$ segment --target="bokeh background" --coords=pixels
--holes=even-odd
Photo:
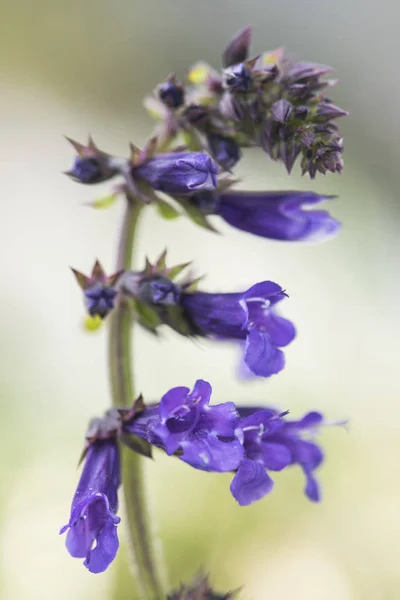
[[[349,418],[349,431],[329,427],[321,436],[328,457],[320,473],[325,498],[319,506],[309,503],[302,494],[303,478],[295,468],[276,477],[276,487],[271,496],[248,508],[238,508],[229,493],[230,476],[201,473],[160,454],[146,465],[153,510],[172,586],[191,577],[200,566],[210,570],[215,585],[223,590],[245,585],[242,597],[251,600],[397,600],[400,596],[400,459],[398,314],[399,290],[399,183],[400,80],[397,73],[399,5],[396,1],[342,0],[68,0],[2,0],[0,24],[0,159],[1,375],[0,452],[1,474],[0,517],[0,596],[6,600],[129,599],[134,597],[124,570],[124,553],[105,574],[94,576],[67,554],[57,529],[66,522],[78,475],[76,468],[87,420],[109,406],[104,331],[92,336],[82,332],[83,305],[68,264],[87,272],[96,256],[112,270],[121,206],[97,212],[83,206],[108,189],[78,186],[60,173],[71,165],[73,154],[62,134],[84,141],[89,131],[102,148],[116,154],[125,154],[129,140],[141,146],[153,127],[140,99],[172,70],[182,77],[190,64],[201,58],[218,67],[221,50],[234,32],[245,24],[255,24],[253,53],[284,46],[300,58],[333,65],[341,81],[332,98],[352,115],[341,123],[345,137],[345,173],[341,176],[320,177],[313,183],[296,172],[289,179],[282,165],[272,165],[262,153],[249,151],[238,172],[247,187],[311,189],[340,196],[330,207],[344,225],[341,236],[323,245],[293,245],[259,239],[218,224],[223,236],[212,235],[183,220],[164,222],[149,208],[142,224],[137,259],[139,265],[147,253],[152,259],[167,245],[172,262],[193,259],[209,290],[235,291],[267,278],[281,283],[291,295],[283,310],[298,326],[298,339],[287,349],[287,367],[278,377],[250,383],[237,380],[238,348],[186,341],[167,331],[159,344],[140,331],[136,337],[135,360],[138,388],[152,400],[174,385],[192,385],[198,376],[212,381],[215,400],[270,404],[290,409],[293,417],[315,407],[332,419]]]

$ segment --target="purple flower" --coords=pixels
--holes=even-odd
[[[207,137],[211,153],[214,158],[224,169],[228,170],[232,169],[239,160],[241,155],[239,147],[234,138],[215,134],[213,134]]]
[[[138,436],[163,449],[170,455],[175,454],[182,460],[195,468],[207,471],[222,472],[232,471],[237,468],[243,457],[243,449],[241,443],[235,436],[235,431],[238,421],[238,415],[234,404],[229,402],[213,406],[209,406],[211,387],[206,381],[198,380],[192,392],[187,387],[177,387],[172,389],[164,395],[157,406],[147,409],[130,423],[125,424],[125,430]]]
[[[215,206],[215,213],[222,217],[225,221],[234,227],[253,234],[272,239],[288,241],[323,241],[335,235],[341,227],[340,223],[336,220],[325,210],[309,210],[316,205],[331,197],[310,192],[297,191],[281,192],[264,192],[228,191],[218,195],[218,202],[208,203]],[[216,196],[211,192],[205,192],[193,197],[193,201],[200,207],[205,206],[205,198]],[[199,196],[201,203],[197,200]]]
[[[60,530],[61,534],[67,531],[66,546],[71,556],[85,559],[84,564],[91,572],[96,573],[104,571],[114,559],[119,546],[116,527],[120,520],[116,515],[118,504],[117,490],[120,484],[120,464],[118,448],[115,440],[97,440],[89,447],[85,459],[85,463],[79,483],[72,503],[70,521]]]
[[[285,346],[291,342],[295,336],[295,328],[291,322],[275,314],[275,305],[286,296],[284,290],[274,282],[266,281],[255,285],[243,293],[214,294],[202,292],[182,293],[180,300],[181,305],[184,309],[187,319],[191,322],[199,335],[212,336],[222,339],[236,339],[245,341],[245,347],[244,360],[251,371],[256,375],[267,377],[282,370],[285,362],[283,353],[279,348]]]
[[[280,413],[271,409],[254,409],[247,408],[238,410],[242,417],[239,422],[236,434],[242,442],[244,450],[244,458],[231,484],[231,492],[239,504],[243,506],[248,505],[262,498],[272,490],[273,481],[266,471],[279,471],[288,466],[296,464],[301,467],[306,477],[305,493],[309,499],[315,502],[320,501],[320,494],[318,484],[314,476],[314,470],[323,462],[323,454],[318,445],[306,438],[311,437],[322,423],[323,419],[322,414],[315,412],[310,412],[298,421],[285,421],[284,417],[286,413]]]
[[[175,152],[156,155],[137,166],[133,167],[132,171],[133,177],[141,178],[147,181],[153,189],[176,195],[186,194],[190,194],[195,191],[216,189],[217,181],[217,167],[213,160],[206,154],[199,152]]]

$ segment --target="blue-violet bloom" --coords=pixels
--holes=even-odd
[[[320,501],[320,493],[317,481],[314,476],[314,470],[323,462],[323,453],[317,444],[309,440],[323,421],[323,416],[317,412],[310,412],[298,421],[287,421],[283,418],[286,413],[280,413],[271,409],[238,408],[241,417],[236,433],[243,444],[245,456],[231,484],[231,492],[240,505],[248,505],[260,499],[270,492],[273,486],[273,481],[266,471],[279,471],[290,465],[298,464],[302,469],[306,477],[305,492],[308,498],[315,502]]]
[[[218,472],[229,472],[237,469],[243,457],[243,449],[241,443],[235,436],[235,432],[238,422],[238,415],[235,405],[231,402],[210,406],[211,387],[209,383],[198,379],[192,392],[186,387],[177,387],[172,389],[163,396],[159,404],[154,407],[148,408],[130,423],[124,425],[125,430],[138,436],[163,449],[170,455],[176,454],[183,461],[200,470]]]
[[[276,282],[264,281],[253,286],[243,293],[214,294],[202,292],[182,293],[180,299],[180,304],[184,308],[186,317],[193,325],[199,335],[210,336],[225,340],[236,339],[245,341],[244,359],[246,364],[255,375],[266,377],[279,372],[283,369],[285,362],[284,354],[279,348],[283,347],[290,343],[295,337],[295,329],[293,323],[277,315],[275,311],[275,305],[287,296],[284,291]]]
[[[147,181],[153,189],[167,193],[179,195],[192,194],[196,191],[215,189],[217,184],[217,166],[213,160],[206,154],[199,152],[178,152],[174,153],[166,153],[156,155],[137,166],[133,167],[132,172],[133,178],[141,178]]]
[[[319,242],[334,236],[339,230],[342,225],[325,210],[310,210],[323,201],[332,197],[301,191],[263,192],[233,191],[229,190],[223,193],[202,192],[193,196],[192,201],[205,213],[218,215],[233,227],[263,237],[277,240],[290,241],[304,241]]]
[[[84,468],[72,503],[70,521],[60,530],[61,534],[67,531],[66,546],[71,556],[84,559],[84,565],[93,573],[104,572],[115,557],[119,546],[116,527],[121,519],[116,515],[118,504],[117,490],[120,484],[120,462],[117,444],[113,438],[106,440],[98,440],[89,446],[86,454]]]

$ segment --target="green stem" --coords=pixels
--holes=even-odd
[[[144,458],[125,447],[121,447],[122,459],[122,478],[129,543],[131,553],[135,563],[133,572],[139,597],[148,600],[165,600],[162,583],[163,579],[160,569],[160,558],[154,549],[142,463]],[[134,393],[132,367],[133,362],[132,351],[132,310],[128,300],[121,295],[118,305],[111,315],[109,333],[109,372],[113,406],[132,406],[134,399]],[[131,269],[136,227],[140,213],[141,205],[133,199],[127,198],[127,206],[119,242],[116,270]],[[127,598],[127,594],[120,597]]]

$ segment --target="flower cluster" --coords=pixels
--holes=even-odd
[[[112,310],[115,297],[119,292],[134,300],[139,323],[154,331],[164,323],[183,335],[207,337],[217,340],[241,341],[244,348],[244,360],[247,366],[254,375],[268,377],[282,370],[286,361],[281,348],[287,346],[296,336],[295,326],[290,321],[278,315],[276,305],[288,296],[282,287],[271,281],[263,281],[240,293],[210,293],[198,291],[191,280],[175,283],[173,279],[187,264],[179,265],[171,269],[165,268],[165,254],[164,252],[153,266],[147,261],[146,268],[141,272],[128,271],[104,278],[104,283],[99,282],[84,291],[90,314],[94,314],[92,302],[96,299],[97,314],[104,317],[106,313]],[[109,287],[110,279],[115,283],[115,287]],[[83,277],[79,272],[74,271],[76,276]]]
[[[213,231],[218,218],[236,229],[267,239],[289,242],[323,241],[337,234],[341,224],[319,205],[334,198],[311,191],[248,191],[236,189],[232,172],[247,147],[259,147],[273,160],[283,162],[289,174],[299,157],[302,173],[314,178],[317,173],[341,173],[343,146],[336,120],[348,113],[334,105],[325,92],[336,82],[325,78],[331,68],[308,62],[295,62],[280,49],[249,58],[251,30],[248,26],[235,35],[223,52],[221,73],[201,62],[190,68],[187,85],[171,73],[144,102],[147,108],[158,120],[157,130],[141,150],[131,143],[129,157],[117,157],[99,149],[90,136],[87,145],[69,139],[77,154],[68,175],[76,182],[91,185],[113,180],[110,194],[91,203],[94,208],[106,208],[122,196],[126,206],[115,274],[107,275],[97,260],[89,276],[73,269],[90,317],[100,323],[110,315],[110,375],[114,408],[90,424],[82,458],[84,465],[71,508],[69,521],[62,529],[70,555],[84,559],[85,566],[95,574],[106,570],[118,551],[118,489],[122,480],[120,453],[129,450],[150,457],[154,447],[200,471],[232,474],[230,492],[239,505],[248,506],[269,494],[274,485],[272,473],[297,465],[305,476],[304,494],[315,503],[321,499],[315,473],[324,457],[314,437],[325,421],[321,413],[312,410],[299,420],[288,419],[288,412],[265,407],[237,406],[232,402],[210,405],[211,384],[199,379],[193,388],[173,387],[155,404],[146,405],[140,396],[131,407],[133,397],[130,364],[130,327],[135,322],[155,334],[166,325],[183,336],[235,342],[242,347],[244,363],[253,375],[266,378],[281,371],[285,365],[284,349],[297,336],[294,323],[280,315],[280,307],[288,305],[286,289],[265,277],[242,292],[201,291],[198,279],[182,274],[189,262],[167,267],[165,250],[153,265],[147,258],[143,270],[130,269],[134,229],[142,210],[148,205],[154,206],[163,218],[172,219],[183,214],[204,228]],[[140,566],[147,574],[156,598],[161,596],[155,574],[156,564],[147,552],[150,546],[143,513],[142,490],[131,492],[124,485],[130,523],[141,523],[135,542],[145,548]],[[211,590],[207,578],[203,577],[166,597],[172,600],[205,600],[234,598],[232,593],[219,595]]]
[[[287,413],[268,408],[236,407],[232,401],[210,406],[211,384],[199,379],[191,392],[188,387],[176,387],[168,391],[157,404],[146,406],[140,397],[131,408],[109,410],[104,419],[95,419],[89,428],[84,456],[85,464],[72,505],[70,519],[60,533],[67,531],[66,547],[72,556],[85,559],[84,564],[92,572],[102,572],[115,557],[118,547],[116,527],[120,520],[116,515],[118,503],[117,494],[120,483],[119,440],[134,450],[146,455],[151,455],[150,446],[158,448],[197,469],[217,473],[231,472],[233,476],[230,488],[232,495],[241,506],[249,505],[262,498],[272,490],[274,484],[269,472],[280,471],[292,465],[299,465],[306,477],[305,493],[310,500],[319,502],[320,494],[314,472],[323,460],[323,454],[313,439],[318,429],[323,423],[323,416],[316,412],[307,413],[301,420],[287,420]]]
[[[237,33],[223,52],[221,73],[202,62],[196,63],[189,72],[189,84],[186,90],[173,74],[156,91],[155,97],[146,98],[145,104],[149,111],[161,120],[161,136],[163,140],[173,138],[182,132],[193,146],[205,146],[217,163],[226,169],[232,168],[240,158],[240,147],[259,146],[274,160],[282,160],[290,174],[296,159],[300,155],[302,172],[314,178],[317,172],[341,172],[343,165],[342,157],[343,145],[335,120],[348,112],[336,107],[326,95],[326,90],[334,85],[337,81],[323,78],[333,72],[330,67],[308,62],[295,62],[280,49],[249,58],[249,50],[251,39],[251,27],[246,27]],[[166,101],[164,94],[167,89],[170,95],[179,98],[179,102]]]

